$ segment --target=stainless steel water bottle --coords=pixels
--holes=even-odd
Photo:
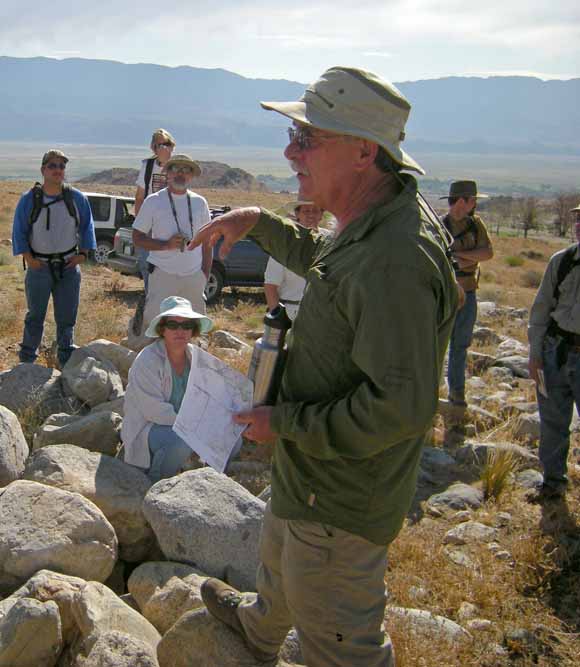
[[[285,341],[286,335],[292,323],[287,314],[284,305],[280,304],[264,316],[264,335],[257,340],[255,344],[248,374],[254,385],[253,406],[273,405],[276,400],[287,352]]]

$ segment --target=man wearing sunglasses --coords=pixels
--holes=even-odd
[[[209,611],[241,635],[252,654],[264,664],[274,665],[279,648],[292,624],[297,630],[305,663],[311,667],[393,667],[392,643],[384,631],[386,550],[400,530],[414,496],[421,454],[437,406],[439,382],[457,304],[457,286],[447,254],[447,236],[438,219],[418,197],[416,179],[403,171],[424,171],[401,147],[410,104],[392,84],[369,72],[334,66],[308,87],[300,101],[261,103],[293,120],[285,155],[299,180],[299,199],[311,201],[336,216],[335,234],[323,235],[259,208],[239,209],[214,220],[196,237],[194,244],[225,239],[220,251],[226,254],[236,241],[248,234],[284,266],[307,279],[305,293],[294,323],[279,396],[275,406],[261,406],[236,416],[236,422],[248,425],[244,435],[258,442],[274,442],[271,502],[267,505],[262,530],[256,596],[243,594],[214,578],[203,584],[202,596]]]
[[[189,155],[175,154],[165,164],[167,187],[147,197],[143,203],[133,225],[133,241],[136,247],[149,251],[150,276],[143,315],[141,331],[145,331],[149,324],[158,313],[161,302],[169,296],[180,296],[189,300],[195,311],[205,314],[205,303],[203,294],[211,267],[212,251],[208,244],[190,251],[186,246],[200,229],[211,219],[208,204],[204,198],[188,189],[195,177],[201,174],[200,166]],[[130,345],[136,349],[149,342],[137,333],[137,339],[130,335]],[[130,333],[136,333],[130,325]]]
[[[28,310],[25,319],[24,332],[19,355],[20,361],[32,363],[36,360],[42,339],[45,319],[49,301],[52,295],[56,329],[59,366],[64,367],[74,348],[73,339],[80,297],[81,272],[79,266],[87,260],[88,254],[96,245],[92,215],[89,203],[84,194],[65,183],[65,172],[68,161],[67,157],[61,150],[53,149],[44,154],[41,164],[42,184],[38,183],[29,191],[22,196],[16,208],[13,227],[13,255],[22,255],[26,266],[25,289]]]

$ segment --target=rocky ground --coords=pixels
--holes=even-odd
[[[0,664],[75,667],[94,665],[233,666],[254,664],[237,636],[208,617],[200,598],[200,586],[205,576],[219,576],[244,590],[254,591],[259,528],[269,490],[267,465],[257,460],[236,461],[230,478],[192,461],[192,470],[151,486],[147,477],[118,458],[125,382],[134,353],[115,343],[99,339],[78,349],[62,372],[39,365],[19,365],[0,374],[0,586]],[[424,450],[416,499],[402,534],[393,545],[386,581],[392,595],[385,617],[399,655],[399,665],[506,665],[511,664],[572,665],[578,650],[578,582],[580,539],[577,523],[580,470],[576,448],[570,459],[571,489],[567,499],[538,505],[536,490],[542,479],[537,460],[538,419],[525,364],[527,351],[521,342],[495,331],[493,322],[525,320],[526,311],[484,302],[475,335],[480,347],[470,353],[469,408],[466,423],[461,422],[442,398],[430,446]],[[244,343],[223,331],[214,335],[213,349],[227,356],[248,354]],[[294,634],[288,636],[279,665],[302,665],[300,651]],[[454,654],[441,661],[447,646],[454,646]],[[501,462],[509,461],[502,477]]]

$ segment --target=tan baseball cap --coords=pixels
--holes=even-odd
[[[164,169],[166,172],[168,168],[173,165],[180,165],[189,166],[193,171],[193,176],[196,177],[200,176],[202,172],[200,165],[196,162],[189,156],[185,154],[175,154],[164,164]]]
[[[55,158],[63,160],[65,164],[68,163],[69,159],[61,150],[55,149],[51,149],[45,153],[42,158],[41,166],[43,166],[49,162],[50,160]]]
[[[570,212],[576,212],[580,213],[580,205],[576,206],[575,208],[571,209],[570,208]]]
[[[372,73],[360,69],[336,66],[329,69],[316,81],[309,86],[299,101],[293,102],[260,102],[264,109],[273,110],[303,124],[329,131],[364,138],[376,143],[383,147],[392,159],[404,168],[424,174],[423,168],[399,146],[405,137],[405,125],[411,109],[410,103],[394,85]]]

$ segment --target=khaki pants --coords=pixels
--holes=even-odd
[[[257,575],[257,596],[248,595],[238,608],[238,615],[250,642],[268,654],[276,655],[291,625],[296,627],[306,667],[394,667],[394,655],[389,637],[382,629],[386,600],[384,580],[388,550],[351,533],[322,524],[305,521],[281,520],[273,515],[268,504],[260,538],[260,564]]]
[[[205,314],[206,310],[203,294],[206,284],[206,276],[201,270],[192,274],[181,276],[168,273],[157,267],[150,275],[143,318],[142,334],[144,333],[152,319],[159,314],[161,301],[170,296],[180,296],[189,300],[194,311]]]

